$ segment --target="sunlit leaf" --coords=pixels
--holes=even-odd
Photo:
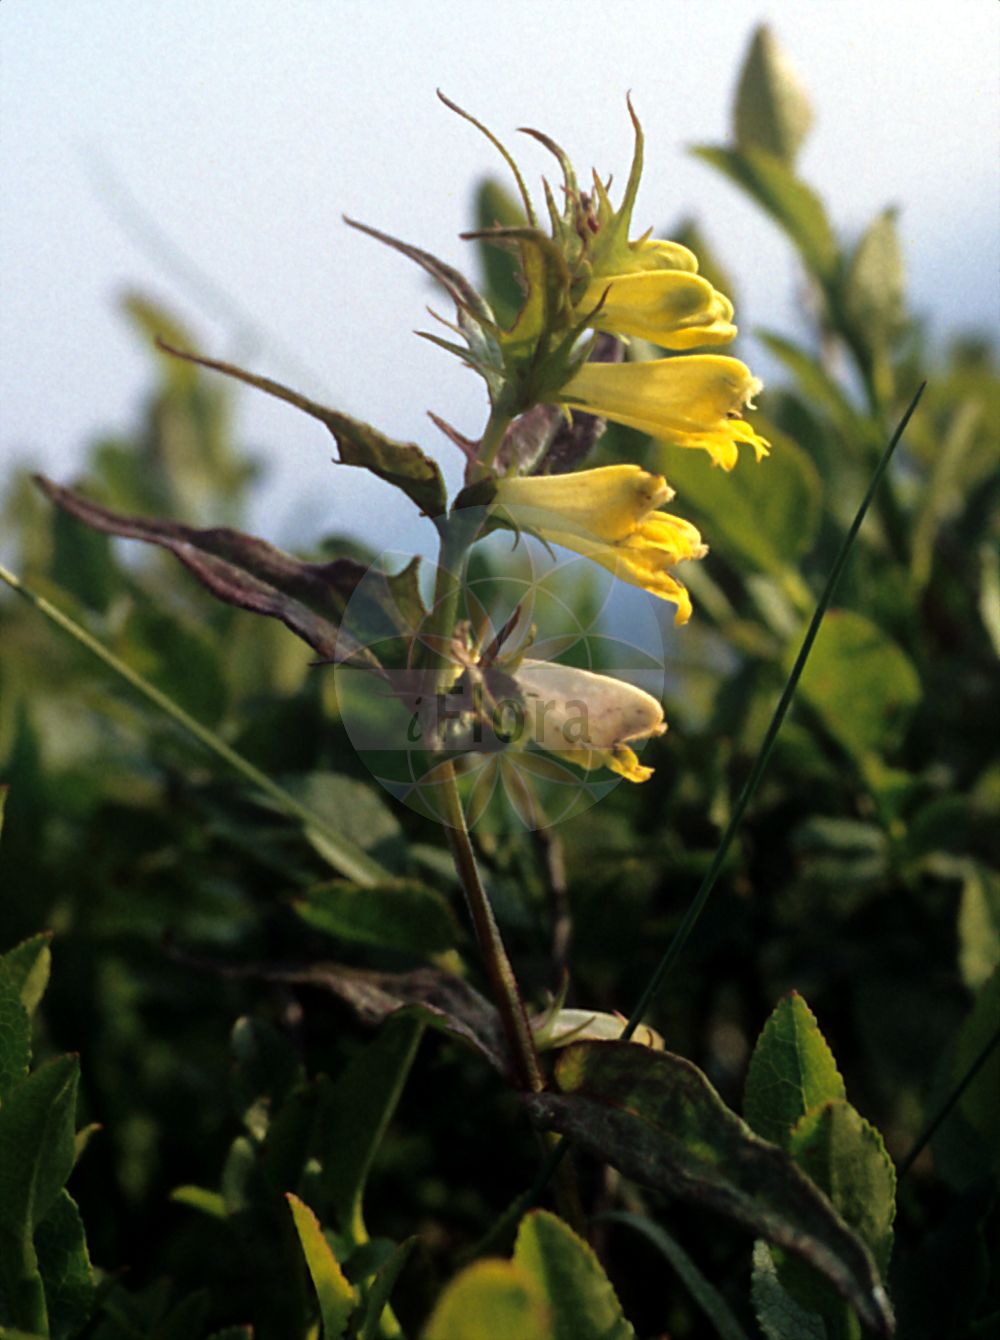
[[[527,1271],[513,1262],[492,1259],[479,1261],[468,1267],[449,1284],[439,1299],[422,1335],[422,1340],[557,1340],[550,1312],[539,1286]]]
[[[844,1084],[830,1050],[809,1007],[799,994],[793,991],[776,1006],[757,1041],[748,1070],[744,1101],[744,1116],[751,1128],[760,1136],[787,1149],[790,1141],[792,1129],[801,1118],[819,1104],[845,1096]]]
[[[293,1194],[287,1193],[287,1198],[312,1281],[318,1298],[323,1330],[323,1340],[339,1340],[345,1334],[348,1322],[358,1300],[356,1291],[346,1278],[327,1241],[313,1211]]]
[[[525,1216],[517,1235],[513,1259],[537,1284],[550,1309],[553,1340],[634,1340],[635,1332],[624,1316],[612,1286],[592,1249],[554,1214],[539,1210]]]

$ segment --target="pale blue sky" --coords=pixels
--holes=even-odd
[[[199,333],[206,352],[239,357],[403,438],[418,438],[457,468],[454,453],[424,418],[431,407],[472,435],[481,427],[485,399],[475,377],[410,333],[426,322],[427,286],[405,260],[343,227],[339,215],[348,212],[464,265],[473,263],[456,234],[469,224],[473,183],[499,166],[486,142],[436,102],[436,85],[474,112],[514,147],[532,184],[552,162],[514,128],[534,124],[563,142],[583,171],[593,164],[623,182],[631,150],[624,95],[630,88],[647,133],[647,168],[635,222],[663,228],[684,214],[696,213],[737,282],[740,326],[794,328],[798,290],[788,248],[773,228],[717,176],[685,153],[686,144],[724,140],[736,73],[755,23],[770,21],[809,89],[819,118],[802,156],[803,173],[819,187],[838,223],[856,231],[885,204],[898,204],[912,295],[941,331],[972,323],[995,328],[1000,304],[997,155],[1000,144],[1000,12],[994,0],[777,0],[767,5],[738,0],[533,0],[170,0],[1,0],[0,21],[0,472],[23,458],[66,480],[80,468],[85,442],[99,431],[128,429],[150,380],[148,362],[115,309],[116,294],[135,286],[172,304]],[[405,547],[429,539],[406,502],[360,472],[332,469],[326,432],[294,412],[246,391],[239,400],[240,436],[263,452],[270,470],[254,509],[257,529],[286,544],[336,529]],[[241,328],[210,309],[138,239],[108,181],[117,181],[169,239],[238,303],[250,320]]]

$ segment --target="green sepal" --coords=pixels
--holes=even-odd
[[[437,464],[414,443],[401,443],[388,438],[369,425],[316,402],[271,379],[256,375],[227,362],[205,358],[173,347],[161,340],[159,346],[175,356],[230,376],[292,405],[324,424],[337,441],[341,463],[365,468],[401,490],[429,517],[439,516],[446,509],[447,497],[444,482]]]

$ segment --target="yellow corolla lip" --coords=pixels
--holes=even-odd
[[[646,691],[621,679],[553,662],[524,659],[513,674],[525,704],[525,718],[534,742],[546,751],[589,771],[604,766],[633,782],[646,781],[654,770],[640,764],[630,744],[659,736],[667,729],[660,703]]]
[[[769,451],[769,444],[741,416],[763,385],[741,361],[724,355],[699,354],[624,364],[586,363],[559,393],[560,403],[630,426],[675,445],[705,449],[716,463],[728,471],[737,463],[739,442],[752,445],[758,460]]]
[[[681,350],[726,343],[735,337],[738,328],[732,323],[733,307],[728,298],[697,274],[676,270],[661,269],[621,274],[592,279],[576,309],[581,319],[596,308],[591,324],[593,328],[608,333],[645,339],[668,349]]]
[[[633,464],[621,464],[556,476],[499,479],[493,505],[499,515],[516,527],[534,532],[548,542],[568,548],[598,562],[618,577],[677,605],[676,623],[685,623],[691,616],[691,602],[686,588],[668,570],[683,560],[702,558],[707,550],[697,529],[688,521],[657,509],[674,495],[664,479]]]

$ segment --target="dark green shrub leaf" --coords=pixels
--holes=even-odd
[[[525,1100],[538,1124],[558,1130],[634,1179],[717,1211],[801,1257],[824,1275],[876,1333],[888,1336],[892,1330],[891,1308],[869,1251],[818,1190],[783,1151],[755,1135],[722,1101],[702,1073],[684,1058],[623,1043],[583,1043],[566,1048],[557,1063],[554,1076],[560,1092],[533,1095]]]
[[[45,1290],[52,1340],[65,1340],[76,1335],[87,1319],[94,1301],[94,1284],[84,1227],[77,1205],[66,1190],[62,1188],[45,1216],[37,1226],[35,1240],[39,1269]]]
[[[519,1228],[512,1261],[535,1281],[550,1310],[553,1340],[634,1340],[635,1332],[624,1316],[611,1284],[591,1248],[554,1214],[539,1210],[526,1215]]]
[[[418,881],[401,879],[365,888],[345,881],[333,881],[312,887],[294,905],[299,916],[310,925],[339,939],[419,954],[433,954],[450,948],[461,938],[458,923],[446,900],[434,890]]]
[[[39,1222],[44,1217],[70,1174],[74,1161],[74,1118],[79,1069],[77,1058],[64,1055],[41,1066],[11,1092],[0,1112],[0,1230],[18,1242],[28,1239]]]
[[[827,614],[801,678],[799,692],[820,717],[825,727],[849,753],[859,758],[869,752],[886,752],[898,742],[922,694],[918,674],[906,654],[866,617],[848,610],[834,610]]]
[[[479,258],[485,280],[484,289],[500,325],[506,329],[512,324],[524,300],[524,292],[517,278],[519,268],[516,256],[481,239],[478,245]],[[477,188],[475,206],[477,230],[489,230],[495,226],[508,227],[522,225],[525,221],[524,213],[518,201],[501,185],[493,179],[484,179]]]
[[[339,1340],[345,1333],[349,1319],[358,1301],[356,1292],[344,1275],[326,1239],[313,1211],[293,1194],[288,1193],[287,1198],[312,1281],[318,1298],[323,1331],[323,1340]]]
[[[0,1105],[4,1102],[15,1086],[27,1076],[31,1057],[31,1024],[16,984],[2,972],[2,961],[0,961]]]
[[[995,1172],[1000,1171],[1000,1150],[997,1146],[996,1133],[1000,1128],[1000,1045],[994,1045],[991,1053],[959,1100],[961,1114],[983,1139],[986,1156]],[[952,1067],[953,1082],[958,1083],[966,1074],[1000,1029],[1000,968],[996,968],[977,993],[973,1006],[958,1035]]]
[[[879,1132],[843,1099],[834,1099],[806,1112],[791,1134],[790,1151],[794,1159],[825,1192],[834,1206],[868,1246],[881,1273],[887,1273],[892,1247],[892,1226],[895,1215],[895,1170]]]
[[[739,80],[734,109],[734,138],[741,149],[762,149],[791,164],[813,121],[813,113],[803,85],[769,27],[762,24],[755,30]]]
[[[750,1127],[764,1139],[788,1149],[793,1126],[810,1110],[827,1100],[845,1098],[845,1088],[832,1054],[809,1007],[798,993],[792,992],[777,1004],[758,1039],[748,1069],[744,1102],[744,1116]]]
[[[1000,964],[1000,874],[978,863],[970,863],[963,885],[958,919],[959,963],[963,979],[972,991],[982,987]]]
[[[759,1240],[754,1246],[751,1294],[755,1313],[766,1340],[829,1340],[826,1324],[821,1316],[803,1306],[785,1289],[778,1276],[778,1268],[771,1250],[765,1242]]]
[[[30,1018],[33,1014],[43,995],[48,983],[51,964],[50,944],[52,936],[50,932],[43,932],[20,943],[0,957],[0,979],[12,983],[19,992],[21,1003]]]
[[[414,1019],[389,1020],[374,1039],[339,1073],[331,1092],[326,1124],[322,1134],[323,1189],[335,1212],[341,1231],[356,1244],[368,1239],[363,1219],[363,1192],[374,1158],[398,1103],[422,1034],[422,1025]]]

